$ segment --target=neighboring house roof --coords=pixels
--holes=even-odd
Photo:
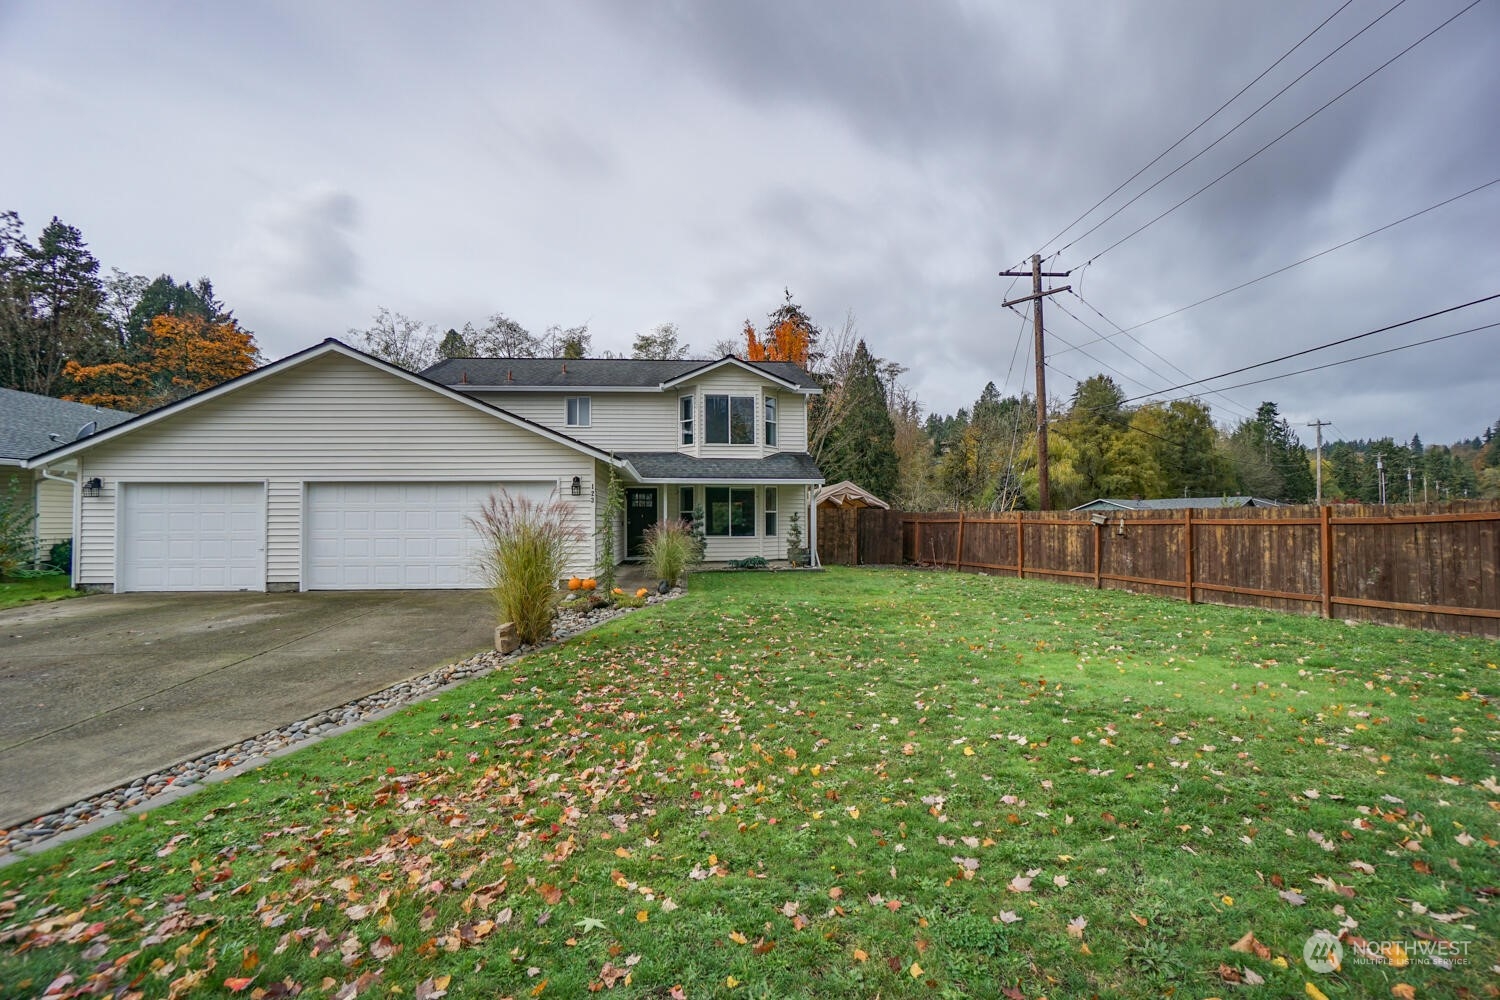
[[[1279,507],[1284,505],[1271,499],[1246,496],[1223,496],[1219,497],[1195,497],[1152,499],[1132,499],[1100,498],[1072,509],[1076,511],[1097,510],[1171,510],[1194,509],[1219,509],[1253,507]]]
[[[704,482],[720,483],[770,482],[785,483],[814,483],[822,481],[823,476],[809,455],[801,453],[781,453],[754,459],[716,458],[697,458],[676,452],[616,452],[615,457],[626,462],[641,482],[653,483]]]
[[[82,428],[91,423],[95,424],[94,431],[106,429],[130,419],[133,414],[16,390],[0,388],[0,463],[15,464],[75,440]]]
[[[636,359],[481,358],[459,358],[444,360],[424,370],[421,377],[455,388],[467,390],[573,390],[660,391],[683,380],[723,365],[739,366],[802,392],[815,393],[821,390],[804,368],[789,362],[746,362],[731,356],[716,361],[671,361]]]
[[[595,458],[615,464],[609,453],[570,436],[448,387],[351,347],[332,337],[317,345],[285,357],[214,387],[138,416],[124,415],[129,419],[82,441],[65,444],[32,456],[25,464],[32,467],[60,460],[84,449],[152,424],[165,417],[174,415],[327,354],[336,353],[359,361],[562,444]]]
[[[820,505],[827,504],[834,506],[857,508],[868,507],[890,509],[889,504],[852,482],[846,480],[822,487],[815,493],[815,502]]]

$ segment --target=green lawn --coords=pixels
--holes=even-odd
[[[1496,981],[1500,827],[1496,643],[1040,584],[927,572],[831,570],[827,573],[698,575],[687,598],[649,609],[394,716],[0,873],[0,995],[31,995],[66,973],[77,990],[94,976],[147,995],[432,997],[576,997],[592,989],[630,997],[1306,996],[1481,995]],[[1324,973],[1304,965],[1304,942],[1318,928],[1345,933],[1342,968]]]
[[[11,579],[0,581],[0,610],[38,601],[47,601],[77,596],[81,593],[72,589],[68,574],[50,574],[22,579]]]

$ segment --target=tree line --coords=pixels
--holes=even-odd
[[[902,509],[1012,510],[1036,507],[1035,400],[1025,393],[1003,397],[991,381],[972,405],[950,414],[925,413],[921,401],[900,381],[904,365],[872,354],[849,313],[840,326],[823,329],[787,292],[759,325],[747,319],[738,335],[696,352],[671,322],[635,334],[629,357],[665,360],[714,359],[732,354],[754,361],[790,361],[806,367],[823,391],[809,406],[809,450],[830,483],[849,479]],[[252,370],[262,362],[254,338],[216,295],[209,278],[180,282],[165,273],[152,279],[113,268],[105,277],[79,230],[55,217],[32,240],[16,212],[0,212],[0,386],[133,412],[155,408]],[[1206,404],[1196,399],[1126,405],[1126,395],[1112,379],[1100,374],[1081,382],[1068,400],[1049,400],[1050,486],[1054,506],[1066,508],[1100,497],[1255,496],[1292,503],[1310,502],[1316,494],[1314,456],[1271,400],[1231,427],[1216,425]],[[1387,501],[1500,498],[1500,425],[1499,421],[1475,437],[1446,446],[1424,446],[1419,438],[1335,441],[1323,448],[1322,491],[1325,500],[1378,502],[1383,484]],[[367,327],[348,330],[353,345],[415,372],[444,358],[482,356],[584,358],[593,354],[588,324],[533,332],[501,313],[444,331],[382,307]]]
[[[254,369],[261,362],[252,332],[244,329],[215,294],[209,278],[179,283],[166,273],[152,279],[113,268],[107,277],[100,277],[100,263],[89,250],[80,230],[54,217],[32,241],[17,212],[0,212],[0,386],[136,413],[160,406]]]

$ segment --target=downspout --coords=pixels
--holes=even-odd
[[[81,502],[81,468],[75,463],[75,473],[79,477],[71,479],[65,476],[53,474],[46,465],[38,467],[43,479],[67,483],[73,487],[72,518],[72,533],[70,567],[70,587],[76,588],[80,560]]]
[[[815,487],[805,487],[808,500],[809,550],[809,566],[813,568],[821,568],[817,547],[817,491]]]

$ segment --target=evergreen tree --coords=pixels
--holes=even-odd
[[[444,359],[451,359],[471,356],[471,351],[469,342],[465,335],[454,328],[450,328],[444,335],[437,347],[438,357]],[[470,329],[467,324],[465,329]]]
[[[153,319],[162,315],[180,318],[191,316],[201,317],[209,325],[228,323],[233,315],[215,295],[211,281],[204,276],[195,283],[176,283],[170,275],[162,274],[145,286],[130,312],[125,323],[125,345],[133,345],[142,339],[142,334]]]
[[[895,429],[888,410],[886,392],[879,375],[877,363],[862,339],[857,346],[844,389],[847,396],[843,419],[831,430],[821,463],[824,474],[829,483],[849,479],[883,500],[895,496],[899,480],[898,460],[894,445]]]
[[[34,245],[26,241],[19,218],[12,212],[0,217],[0,356],[0,385],[44,395],[56,395],[70,387],[61,374],[69,359],[91,364],[106,359],[115,345],[104,311],[104,288],[98,275],[99,263],[88,249],[79,230],[53,217]]]

